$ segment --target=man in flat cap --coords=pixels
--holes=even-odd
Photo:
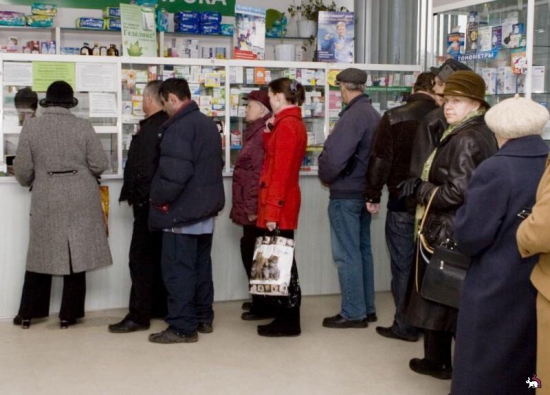
[[[367,75],[364,71],[354,68],[348,68],[339,73],[336,80],[339,85],[343,103],[347,105],[339,115],[340,118],[326,141],[319,159],[319,178],[330,188],[330,199],[328,211],[331,227],[331,242],[334,261],[337,267],[342,295],[341,309],[339,314],[323,319],[323,326],[331,328],[366,328],[369,322],[377,321],[374,300],[374,285],[373,262],[370,238],[370,228],[371,214],[366,211],[364,195],[368,159],[371,147],[371,140],[381,118],[379,114],[372,106],[368,97],[364,92]]]

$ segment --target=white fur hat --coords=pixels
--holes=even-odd
[[[520,97],[517,93],[514,98],[504,100],[487,111],[485,115],[485,120],[489,128],[498,136],[505,139],[514,139],[531,135],[541,135],[544,128],[550,117],[548,110],[540,104],[528,99]]]

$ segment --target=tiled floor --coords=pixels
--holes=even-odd
[[[282,394],[287,395],[300,394],[445,395],[449,392],[450,382],[416,374],[408,369],[409,358],[422,356],[422,342],[410,343],[382,338],[376,334],[373,325],[365,329],[328,329],[321,326],[322,317],[336,314],[339,309],[340,296],[304,297],[302,309],[302,335],[295,338],[267,339],[256,335],[256,322],[245,322],[240,319],[241,302],[221,302],[215,304],[214,334],[200,335],[199,343],[189,344],[159,345],[147,342],[147,334],[166,328],[162,321],[154,320],[150,331],[121,335],[107,333],[107,324],[115,322],[126,313],[122,309],[89,313],[83,322],[66,330],[60,330],[56,316],[34,323],[29,330],[23,330],[8,321],[0,321],[0,395],[30,394],[34,395],[173,394]],[[390,325],[393,313],[393,303],[390,293],[378,293],[377,298],[379,325]]]

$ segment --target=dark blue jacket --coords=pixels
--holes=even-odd
[[[163,124],[160,131],[163,135],[160,151],[159,165],[152,182],[150,196],[152,205],[149,218],[149,225],[152,230],[158,230],[192,224],[216,215],[224,206],[225,201],[222,174],[223,169],[221,139],[215,123],[205,115],[200,112],[196,103],[192,101]],[[160,210],[158,206],[167,206],[167,210]]]
[[[455,240],[462,252],[473,258],[465,280],[458,319],[452,388],[452,395],[535,394],[534,390],[528,390],[524,380],[535,372],[536,352],[536,290],[530,282],[530,275],[537,260],[537,256],[521,259],[516,240],[516,232],[522,220],[517,214],[525,208],[531,208],[534,204],[538,184],[544,171],[549,148],[539,136],[529,136],[508,141],[493,157],[481,163],[474,173],[465,195],[465,203],[457,212],[455,222]]]
[[[382,117],[372,106],[367,95],[362,95],[353,99],[339,115],[340,117],[333,130],[325,142],[323,150],[319,158],[319,178],[330,187],[330,199],[364,199],[364,192],[366,185],[366,177],[368,160],[371,148],[372,137]],[[346,176],[341,174],[353,155],[357,155],[356,164],[351,174]]]

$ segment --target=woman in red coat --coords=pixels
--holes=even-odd
[[[305,101],[305,91],[302,85],[296,81],[284,77],[270,82],[268,93],[274,116],[267,123],[264,135],[265,157],[260,180],[260,187],[257,226],[272,231],[278,228],[281,236],[294,239],[294,231],[297,227],[301,198],[299,183],[299,170],[305,154],[307,142],[306,127],[302,119],[300,105]],[[294,303],[278,303],[275,320],[271,324],[258,326],[258,335],[268,337],[297,336],[301,333],[300,322],[300,309],[301,295],[299,290],[294,290],[294,298],[290,298]],[[292,277],[298,278],[296,263],[294,260],[292,268]],[[289,293],[293,295],[293,288],[291,284]]]

